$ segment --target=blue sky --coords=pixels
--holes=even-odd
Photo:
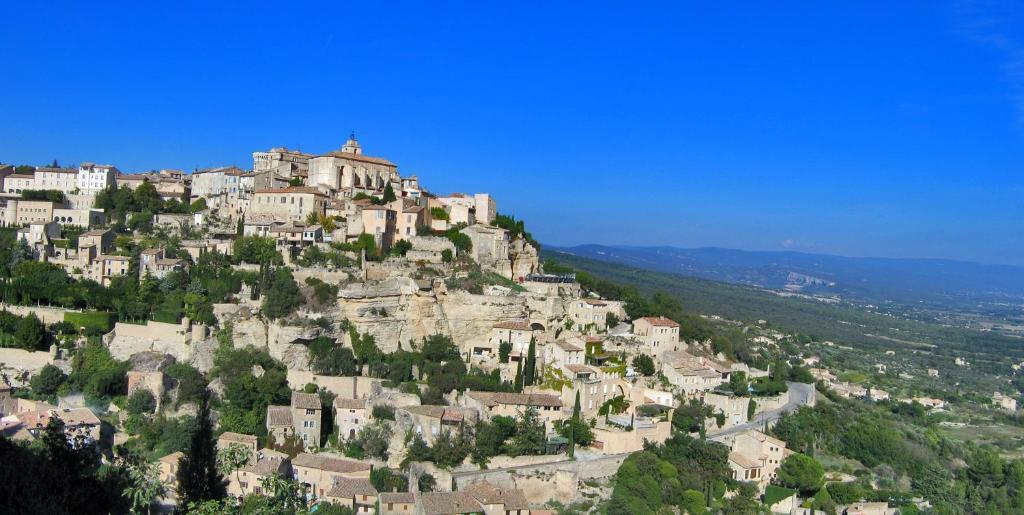
[[[501,7],[455,2],[328,3],[316,6],[135,2],[101,7],[78,3],[7,7],[0,45],[6,72],[0,86],[0,161],[19,164],[110,162],[127,171],[233,165],[251,167],[251,152],[281,145],[316,153],[335,149],[355,129],[367,153],[396,160],[403,174],[417,174],[433,191],[490,191],[498,198],[501,210],[522,217],[541,242],[560,245],[588,243],[722,247],[896,257],[941,257],[1024,265],[1024,11],[1008,3],[878,2],[772,2],[770,6],[721,2],[657,4],[518,2]]]

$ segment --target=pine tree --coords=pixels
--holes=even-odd
[[[523,383],[523,364],[521,358],[517,363],[517,370],[514,383],[514,387],[516,392],[522,392],[524,384]]]
[[[524,380],[523,382],[524,386],[529,386],[535,384],[536,360],[535,352],[536,340],[535,338],[531,338],[524,373]]]
[[[212,424],[210,418],[209,393],[205,390],[200,401],[197,417],[198,427],[192,436],[188,452],[181,459],[177,475],[178,483],[178,494],[181,508],[187,508],[190,503],[198,504],[204,501],[223,499],[226,494],[225,483],[217,468],[217,453]]]

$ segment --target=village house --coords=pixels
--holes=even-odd
[[[862,398],[867,395],[867,391],[864,387],[848,382],[834,382],[829,385],[832,391],[837,395],[844,398]]]
[[[270,226],[267,231],[266,236],[274,240],[277,250],[287,256],[296,256],[304,249],[316,243],[324,241],[323,227],[316,224],[310,225],[300,222],[293,222],[288,224],[275,224]]]
[[[762,481],[762,467],[759,461],[749,458],[738,452],[733,451],[728,454],[728,465],[732,473],[732,479],[739,481],[747,481],[754,482],[760,485]]]
[[[646,346],[650,355],[657,356],[666,351],[677,351],[679,346],[679,335],[680,328],[679,324],[665,317],[643,317],[633,321],[633,334],[639,338]]]
[[[26,190],[35,190],[35,174],[19,174],[15,173],[4,177],[3,190],[8,193],[14,193],[19,194]]]
[[[349,479],[356,478],[369,479],[372,468],[371,464],[326,454],[319,454],[301,453],[292,460],[292,467],[294,479],[309,489],[309,493],[315,497],[322,498],[339,479],[347,478]]]
[[[583,366],[585,362],[585,349],[575,343],[581,343],[578,338],[570,338],[563,340],[557,340],[544,345],[542,351],[543,361],[546,365],[550,365],[562,368],[568,370],[572,370],[565,368],[571,365],[576,365]]]
[[[467,407],[476,408],[486,420],[490,420],[493,416],[500,415],[511,417],[515,417],[529,408],[534,408],[537,412],[539,419],[544,422],[546,431],[551,432],[553,422],[567,418],[562,409],[561,399],[556,395],[500,392],[482,392],[469,390],[461,397]]]
[[[309,161],[313,156],[303,152],[282,147],[278,147],[265,151],[258,151],[252,153],[256,189],[264,189],[277,187],[281,183],[287,183],[292,177],[308,177]]]
[[[481,513],[485,515],[531,515],[529,503],[525,495],[521,490],[500,488],[484,480],[467,486],[458,491],[421,493],[416,495],[416,515],[435,515],[476,514]]]
[[[685,351],[666,351],[661,354],[662,373],[671,384],[688,396],[692,396],[713,390],[728,380],[732,372],[732,368],[701,356],[696,356]]]
[[[268,433],[279,443],[294,435],[300,439],[304,448],[319,447],[321,442],[321,430],[323,414],[323,409],[318,395],[292,391],[291,406],[268,406],[266,421]]]
[[[273,216],[276,220],[290,222],[306,222],[311,214],[319,216],[324,214],[327,198],[324,194],[314,188],[294,186],[280,189],[264,189],[256,190],[254,194],[246,216],[250,214],[264,214]]]
[[[510,238],[507,230],[482,224],[474,224],[464,228],[461,232],[469,237],[472,243],[469,254],[473,261],[481,265],[484,269],[492,271],[507,278],[512,278],[512,269],[510,255]]]
[[[747,416],[750,397],[742,396],[737,396],[730,393],[704,392],[701,398],[702,402],[712,408],[714,413],[724,415],[724,424],[720,429],[727,429],[747,422]]]
[[[386,206],[370,204],[364,207],[361,212],[361,218],[364,232],[373,235],[377,246],[383,253],[389,251],[393,244],[396,230],[397,216],[396,212]]]
[[[234,166],[211,168],[196,171],[191,174],[191,199],[206,198],[208,203],[213,197],[225,196],[240,197],[252,191],[246,191],[244,177],[246,173],[242,170]]]
[[[80,408],[60,409],[48,407],[47,408],[33,411],[23,411],[4,418],[10,423],[12,416],[16,423],[34,439],[40,438],[51,418],[59,418],[64,424],[64,432],[69,444],[75,448],[79,448],[100,443],[102,421],[88,408]]]
[[[605,301],[595,299],[586,298],[582,299],[577,299],[567,303],[567,308],[568,314],[573,321],[574,329],[579,332],[588,333],[604,331],[607,327],[607,317],[609,313],[609,304]]]
[[[992,399],[993,403],[1003,410],[1010,413],[1016,413],[1018,404],[1015,398],[1005,395],[999,392],[994,392]]]
[[[396,408],[396,420],[402,430],[411,430],[417,435],[421,436],[428,445],[432,445],[437,437],[443,432],[455,432],[465,425],[471,427],[475,426],[479,411],[473,409],[461,407],[432,405],[418,405]]]
[[[222,451],[231,447],[238,446],[243,447],[249,451],[251,456],[250,463],[255,462],[258,456],[259,447],[258,444],[258,438],[254,435],[250,435],[232,432],[225,432],[218,436],[216,444],[218,451]]]
[[[735,436],[731,448],[732,453],[738,453],[751,462],[757,463],[759,489],[763,492],[765,487],[777,477],[777,471],[783,460],[788,454],[785,442],[756,430],[747,430]]]
[[[170,273],[176,271],[182,271],[187,268],[188,262],[182,259],[166,257],[165,249],[161,248],[144,249],[140,254],[139,275],[140,279],[144,278],[147,274],[156,279],[163,279]]]
[[[35,223],[44,223],[53,221],[53,217],[54,209],[62,206],[58,202],[39,200],[19,200],[17,204],[16,217],[16,224],[23,226]]]
[[[166,504],[172,505],[176,504],[178,483],[177,474],[180,467],[181,460],[184,456],[183,452],[178,451],[162,457],[158,459],[158,476],[160,480],[164,485],[166,489],[166,494],[164,500]]]
[[[376,512],[378,497],[378,491],[367,478],[337,478],[330,489],[323,495],[323,500],[338,505],[352,509],[355,514],[368,514]]]
[[[76,179],[77,191],[89,195],[95,195],[104,190],[115,185],[116,177],[119,173],[118,169],[111,165],[99,165],[91,163],[82,163],[78,168]],[[61,190],[67,193],[72,192],[67,190]]]
[[[394,212],[395,221],[394,232],[392,239],[395,242],[402,240],[408,240],[416,236],[417,232],[417,227],[430,225],[427,219],[429,211],[427,210],[414,199],[406,198],[399,198],[389,204],[388,208]]]
[[[827,369],[821,368],[809,368],[808,370],[814,379],[818,381],[823,381],[827,383],[831,383],[836,380],[836,376],[832,372]]]
[[[355,438],[361,428],[365,426],[368,418],[367,408],[365,399],[345,399],[337,396],[334,401],[335,417],[335,423],[338,428],[339,437],[351,439]]]
[[[881,401],[885,401],[890,399],[890,395],[886,390],[875,388],[868,388],[867,390],[866,397],[870,400],[878,402]]]
[[[481,355],[485,354],[496,355],[502,342],[508,342],[512,345],[510,353],[510,361],[514,363],[527,353],[530,342],[534,335],[532,326],[527,321],[504,321],[493,324],[487,346],[474,346],[473,355]]]
[[[380,515],[413,515],[416,509],[416,494],[409,492],[381,492],[379,495],[379,511]]]
[[[497,214],[497,208],[495,200],[488,193],[479,193],[472,195],[460,193],[453,193],[449,195],[435,198],[433,206],[443,206],[449,214],[449,223],[453,225],[462,223],[468,225],[479,223],[488,225],[492,224]]]
[[[264,493],[263,481],[273,476],[286,477],[291,476],[291,465],[287,454],[267,449],[263,449],[252,457],[248,463],[225,477],[228,481],[227,488],[228,495],[240,499],[251,494],[259,495]]]

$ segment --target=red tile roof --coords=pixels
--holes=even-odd
[[[637,320],[641,320],[645,321],[653,326],[670,327],[679,327],[679,324],[674,321],[664,317],[661,316],[657,317],[644,317]]]

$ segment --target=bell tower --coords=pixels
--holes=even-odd
[[[341,152],[345,153],[349,153],[358,155],[362,155],[362,149],[356,138],[354,130],[350,135],[349,139],[345,143],[342,147]]]

